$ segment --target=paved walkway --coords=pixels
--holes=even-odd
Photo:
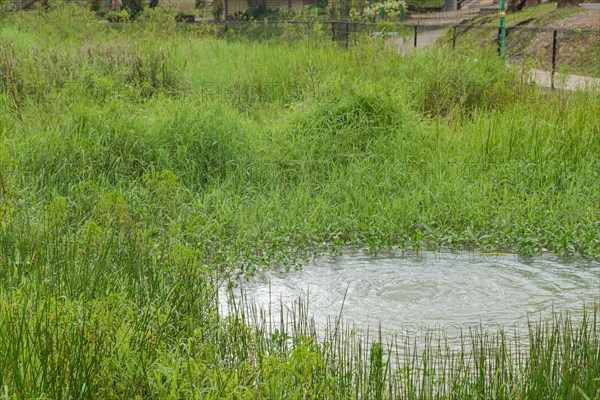
[[[438,39],[446,34],[446,29],[437,29],[422,32],[418,32],[417,37],[417,48],[429,47],[435,43]],[[389,45],[393,46],[397,46],[399,52],[403,53],[412,51],[414,48],[414,36],[410,36],[406,37],[399,37],[393,38],[388,41]]]
[[[596,78],[587,76],[571,75],[556,73],[554,79],[555,83],[554,85],[556,89],[571,90],[585,89],[600,90],[600,78]],[[537,69],[530,70],[531,75],[530,80],[541,86],[551,88],[551,72]]]
[[[580,7],[592,10],[596,10],[600,11],[600,3],[585,3],[583,4],[579,4]]]

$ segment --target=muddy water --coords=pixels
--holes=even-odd
[[[584,303],[590,305],[600,302],[600,263],[580,260],[565,260],[550,256],[527,259],[511,255],[491,255],[422,253],[418,255],[372,256],[361,254],[348,254],[333,258],[322,258],[309,263],[300,270],[281,273],[272,272],[240,285],[248,299],[279,316],[279,308],[291,309],[299,297],[308,301],[308,309],[318,327],[336,319],[342,310],[343,321],[359,331],[378,330],[380,326],[384,334],[413,334],[430,330],[458,331],[475,325],[486,328],[526,326],[528,319],[536,321],[551,316],[553,312],[568,311],[575,315],[582,312]]]

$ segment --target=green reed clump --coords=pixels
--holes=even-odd
[[[411,90],[420,111],[433,116],[446,115],[453,111],[462,114],[471,114],[474,110],[489,109],[499,109],[510,102],[510,97],[515,95],[514,83],[515,79],[514,73],[508,69],[502,60],[492,54],[482,53],[469,53],[458,55],[455,63],[449,65],[438,61],[447,54],[448,48],[439,48],[417,57],[409,68],[410,74],[416,78],[411,86]]]
[[[318,337],[307,313],[307,303],[300,303],[287,313],[270,320],[268,314],[243,300],[229,300],[229,316],[223,317],[216,311],[216,294],[210,285],[188,275],[151,302],[139,304],[122,295],[114,294],[78,300],[15,290],[3,296],[0,337],[0,373],[8,398],[36,397],[75,398],[113,397],[268,398],[278,397],[387,398],[465,398],[469,397],[524,398],[591,398],[598,388],[598,342],[597,309],[585,311],[582,317],[559,316],[545,323],[531,323],[525,331],[503,332],[484,332],[476,328],[457,337],[427,336],[424,343],[400,342],[393,338],[370,337],[354,333],[339,320],[325,327],[324,336]]]
[[[139,114],[140,109],[125,102],[113,102],[107,106],[89,107],[89,103],[73,106],[66,116],[51,130],[26,134],[14,156],[22,166],[22,171],[36,177],[36,185],[49,185],[56,188],[68,187],[101,178],[115,184],[125,179],[139,179],[147,172],[171,170],[191,187],[200,187],[215,179],[223,178],[243,163],[246,134],[243,124],[238,122],[236,113],[218,105],[208,111],[200,104],[177,104],[168,99],[161,98],[140,106],[146,109],[143,116]]]

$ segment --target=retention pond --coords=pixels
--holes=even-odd
[[[591,306],[600,302],[600,263],[595,261],[567,260],[549,256],[533,258],[523,258],[513,255],[491,255],[422,253],[407,255],[370,256],[362,254],[348,254],[333,258],[322,258],[312,261],[299,270],[284,272],[271,272],[239,285],[237,292],[243,291],[247,301],[269,311],[271,321],[278,321],[281,309],[286,314],[297,308],[298,299],[302,299],[317,328],[329,325],[342,314],[344,323],[359,332],[380,332],[384,335],[409,335],[442,330],[447,334],[475,326],[485,329],[520,327],[526,328],[528,322],[550,317],[556,312],[569,312],[573,317],[583,312],[584,305]]]

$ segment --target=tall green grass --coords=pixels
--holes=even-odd
[[[306,312],[308,308],[302,303],[285,315],[271,317],[278,321],[275,329],[267,313],[239,300],[229,305],[231,313],[224,317],[216,312],[214,300],[204,284],[187,286],[174,284],[169,295],[140,307],[123,295],[110,295],[91,301],[29,295],[23,292],[14,292],[2,299],[5,306],[1,314],[0,353],[2,360],[0,371],[5,398],[148,398],[347,398],[351,399],[378,398],[438,399],[491,398],[507,399],[520,398],[576,399],[597,398],[600,348],[596,308],[584,312],[583,319],[560,315],[549,321],[529,324],[529,328],[488,332],[474,327],[448,339],[442,330],[404,341],[378,335],[366,336],[357,334],[341,321],[333,321],[319,337]]]
[[[524,348],[516,349],[504,334],[464,333],[465,348],[448,352],[433,339],[423,351],[410,353],[375,336],[365,340],[335,322],[325,337],[317,337],[303,308],[299,306],[285,329],[272,327],[266,313],[240,303],[229,317],[219,314],[217,288],[224,279],[250,275],[261,269],[295,267],[310,255],[353,247],[373,252],[391,249],[455,248],[535,254],[546,251],[594,259],[600,256],[599,200],[600,98],[596,92],[546,92],[525,83],[493,55],[437,48],[402,57],[366,37],[347,52],[325,40],[305,41],[266,39],[254,42],[232,33],[222,39],[206,26],[192,28],[148,21],[114,26],[100,23],[82,9],[68,8],[53,19],[33,13],[4,16],[0,34],[0,394],[6,398],[488,398],[594,398],[598,390],[598,347],[597,310],[588,310],[586,320],[565,318],[532,326]],[[290,32],[289,38],[308,33]]]

